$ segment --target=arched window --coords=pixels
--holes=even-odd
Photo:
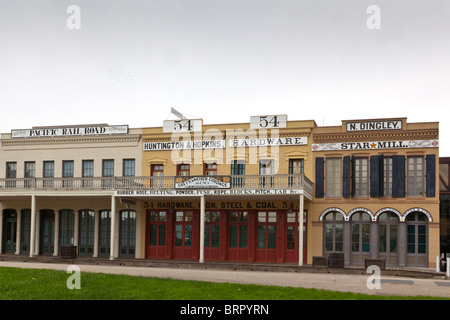
[[[412,212],[407,215],[406,219],[407,227],[407,265],[426,267],[428,266],[428,219],[426,215],[421,212]]]
[[[387,265],[398,265],[398,236],[399,218],[395,213],[391,212],[385,212],[380,215],[378,219],[379,223],[378,225],[379,239],[379,252],[380,258],[384,258]]]
[[[329,212],[324,218],[324,254],[335,252],[343,252],[343,235],[344,217],[338,212]]]
[[[364,259],[369,258],[370,250],[370,217],[367,213],[363,212],[355,212],[351,217],[352,242],[351,243],[352,259],[351,264],[364,264]]]

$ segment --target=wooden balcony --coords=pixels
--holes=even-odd
[[[63,192],[67,192],[67,196],[72,192],[106,191],[129,190],[179,190],[176,182],[185,177],[178,177],[171,176],[161,177],[84,177],[62,178],[17,178],[13,179],[5,178],[0,179],[0,193],[16,192],[25,194],[32,191]],[[186,178],[201,178],[209,177],[227,181],[227,185],[226,189],[231,190],[302,190],[307,198],[312,199],[313,191],[313,183],[305,176],[301,174],[294,174],[290,175],[243,175],[221,176],[192,176]],[[202,186],[200,187],[192,186],[188,189],[215,189],[215,186]]]

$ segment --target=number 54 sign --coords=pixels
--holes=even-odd
[[[251,129],[272,128],[284,128],[286,127],[287,119],[287,115],[263,115],[259,116],[251,116],[250,123],[250,127]]]

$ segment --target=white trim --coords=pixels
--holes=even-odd
[[[352,209],[348,214],[348,218],[350,219],[353,214],[361,211],[366,213],[370,216],[372,221],[375,221],[375,217],[373,213],[369,210],[365,208],[361,207],[357,207],[359,208]]]
[[[403,216],[405,220],[408,215],[413,212],[420,212],[424,214],[428,217],[429,222],[432,222],[433,220],[431,214],[426,210],[425,209],[416,207],[417,208],[412,208],[406,211]]]
[[[322,212],[319,218],[319,221],[323,221],[324,218],[328,213],[333,212],[338,212],[343,216],[345,221],[348,221],[348,217],[343,210],[336,207],[332,207],[327,209]]]
[[[398,217],[400,221],[404,221],[404,217],[399,211],[395,209],[390,207],[386,207],[386,208],[381,209],[377,211],[375,215],[375,220],[373,221],[377,221],[380,215],[386,212],[390,212],[395,213]]]

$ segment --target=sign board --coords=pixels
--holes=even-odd
[[[236,189],[180,189],[176,190],[172,189],[168,189],[166,190],[118,190],[114,192],[114,196],[119,197],[162,197],[166,196],[168,197],[179,196],[183,197],[184,196],[190,197],[191,196],[214,195],[228,195],[232,196],[239,195],[299,195],[304,194],[304,189],[282,189],[278,190],[274,189],[248,189],[244,190]]]
[[[71,136],[82,136],[101,135],[124,134],[128,134],[128,125],[117,125],[113,126],[95,125],[88,126],[60,127],[39,128],[31,129],[15,129],[11,130],[11,138],[48,137]]]
[[[286,128],[287,124],[287,115],[262,115],[260,116],[251,116],[250,121],[250,129],[255,129],[276,128]]]
[[[226,176],[222,176],[218,177],[210,176],[180,176],[175,178],[175,189],[201,189],[205,188],[222,189],[229,189],[231,186],[230,181],[230,177]]]
[[[303,145],[307,145],[308,141],[308,137],[283,137],[281,138],[264,138],[242,139],[230,139],[228,145],[230,147],[247,147],[276,146],[280,146]]]
[[[399,141],[385,141],[363,142],[354,142],[334,143],[312,144],[312,151],[333,151],[340,150],[338,151],[347,150],[366,150],[389,149],[424,148],[435,148],[439,147],[439,140],[407,140],[405,141],[401,140]]]
[[[402,128],[402,121],[400,120],[393,120],[389,121],[382,121],[360,122],[348,122],[347,125],[347,131],[363,131],[386,130],[401,130]]]
[[[201,149],[221,149],[225,148],[225,140],[193,140],[195,141],[187,140],[185,141],[181,140],[180,141],[158,142],[145,142],[143,145],[143,151],[175,150]]]
[[[180,132],[197,132],[202,131],[202,119],[181,119],[179,120],[167,120],[163,122],[163,132],[167,133]]]

